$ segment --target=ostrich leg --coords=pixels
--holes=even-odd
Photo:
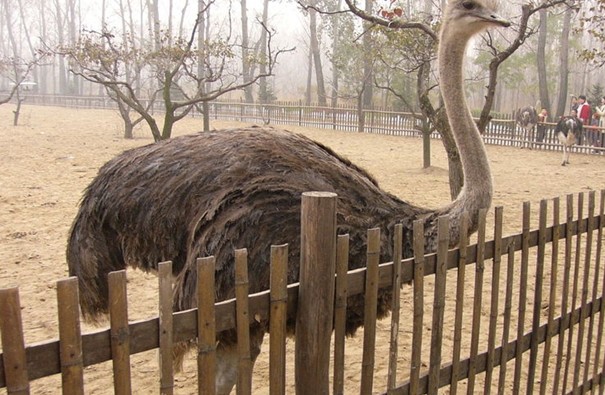
[[[237,382],[239,361],[240,357],[238,351],[237,344],[233,343],[227,344],[219,341],[216,352],[216,374],[215,383],[217,395],[229,395]],[[252,372],[256,359],[260,353],[264,332],[258,329],[251,329],[250,336],[250,346],[251,370]]]

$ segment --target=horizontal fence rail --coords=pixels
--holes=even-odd
[[[291,125],[354,132],[360,132],[398,136],[417,137],[422,135],[422,115],[388,109],[365,109],[359,110],[353,106],[344,105],[333,107],[314,105],[307,105],[301,102],[278,101],[265,104],[224,101],[213,101],[209,103],[210,118],[217,120],[222,120],[280,125]],[[554,132],[556,123],[541,123],[531,130],[526,130],[518,126],[511,116],[506,117],[501,114],[488,123],[483,139],[486,144],[534,149],[562,151],[562,146]],[[95,96],[27,95],[26,104],[47,105],[77,108],[117,109],[117,103],[105,97]],[[570,148],[572,152],[588,154],[602,154],[605,149],[605,129],[594,126],[586,126],[577,144]],[[152,112],[163,113],[162,102],[155,102],[151,108]],[[202,117],[197,108],[193,108],[188,115],[195,117]],[[440,138],[439,132],[432,132],[430,137],[434,139]],[[148,104],[143,99],[142,104]]]
[[[459,248],[448,249],[448,218],[439,218],[437,252],[425,255],[422,222],[417,221],[413,228],[415,257],[401,258],[401,229],[394,231],[395,261],[378,264],[380,229],[368,230],[367,267],[346,272],[349,241],[346,235],[339,236],[335,247],[336,263],[333,294],[334,308],[334,392],[342,394],[345,360],[343,326],[348,297],[365,294],[365,325],[360,390],[363,394],[374,393],[375,360],[384,356],[375,354],[376,295],[379,290],[392,290],[393,294],[413,299],[413,305],[400,306],[409,322],[401,323],[399,311],[392,315],[390,339],[389,370],[385,377],[389,394],[432,394],[447,388],[450,393],[585,393],[605,389],[604,317],[605,273],[602,263],[603,228],[605,224],[605,193],[603,189],[597,198],[596,191],[566,197],[564,210],[559,199],[540,202],[538,228],[530,229],[530,204],[523,204],[523,229],[517,234],[503,237],[503,208],[495,208],[493,236],[488,242],[485,210],[480,214],[477,242],[470,245],[467,237],[461,237]],[[111,327],[81,336],[75,306],[77,299],[77,281],[72,278],[58,282],[60,338],[29,345],[24,343],[18,289],[0,289],[0,327],[3,351],[0,360],[0,388],[6,387],[10,393],[28,393],[30,380],[61,373],[63,386],[69,393],[83,393],[83,367],[113,360],[116,393],[129,393],[130,355],[153,349],[160,349],[159,368],[162,393],[170,393],[174,373],[169,366],[172,343],[198,339],[198,385],[213,394],[215,333],[237,328],[238,342],[248,343],[248,323],[267,319],[271,324],[270,370],[272,390],[284,394],[285,320],[298,312],[300,284],[285,284],[287,246],[276,246],[271,250],[272,290],[247,296],[246,250],[236,250],[235,260],[238,289],[235,299],[213,304],[214,257],[202,258],[198,262],[199,309],[171,313],[170,268],[168,263],[160,265],[160,314],[155,318],[129,323],[127,319],[126,278],[124,271],[110,274],[110,290],[114,299]],[[238,390],[250,393],[249,347],[240,347]],[[397,364],[397,357],[409,353],[409,364]],[[411,330],[412,336],[405,341],[399,335],[403,329]],[[467,222],[461,224],[463,234]]]

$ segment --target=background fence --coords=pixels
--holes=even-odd
[[[372,133],[399,136],[417,137],[421,135],[420,129],[424,120],[416,114],[386,109],[364,109],[360,111],[353,106],[324,107],[316,105],[306,105],[301,102],[274,102],[270,104],[252,104],[241,102],[228,102],[214,101],[209,104],[212,119],[246,122],[321,128],[344,131]],[[501,113],[499,119],[491,119],[483,136],[485,144],[560,151],[562,147],[554,133],[555,123],[544,123],[539,126],[544,129],[544,141],[537,142],[535,129],[528,131],[518,127],[512,117],[503,117]],[[41,105],[62,106],[76,108],[98,108],[117,109],[116,103],[108,98],[91,96],[28,95],[26,103]],[[587,154],[601,154],[605,149],[605,129],[591,126],[585,128],[584,137],[570,150]],[[160,102],[156,102],[152,110],[161,114],[163,109]],[[190,112],[191,116],[202,116],[194,109]],[[439,139],[439,133],[433,132],[430,138]]]
[[[361,394],[374,393],[374,359],[389,358],[385,380],[390,394],[482,393],[545,393],[578,394],[605,390],[604,314],[605,278],[602,262],[602,246],[605,215],[605,189],[597,199],[595,191],[567,197],[563,208],[559,198],[540,202],[538,229],[531,229],[530,204],[524,204],[522,232],[503,237],[503,208],[496,207],[493,238],[487,241],[486,212],[480,213],[477,242],[470,245],[468,237],[462,237],[459,248],[448,250],[448,218],[439,219],[438,251],[425,255],[422,222],[413,224],[415,256],[401,260],[402,230],[397,227],[393,241],[394,261],[378,264],[380,229],[368,229],[367,268],[346,273],[349,239],[343,234],[321,254],[335,256],[336,276],[323,276],[335,290],[331,295],[324,286],[311,295],[323,295],[334,308],[334,368],[331,381],[333,393],[343,393],[345,355],[344,324],[347,297],[363,294],[365,299]],[[301,267],[301,283],[287,286],[284,281],[272,282],[272,290],[250,296],[238,291],[236,299],[214,304],[213,257],[199,259],[198,309],[171,313],[170,264],[160,264],[160,311],[158,317],[134,323],[128,323],[125,272],[110,273],[111,327],[81,336],[79,329],[77,282],[74,278],[58,281],[60,339],[27,346],[23,340],[18,289],[0,289],[0,327],[3,351],[0,361],[0,386],[15,394],[29,393],[29,380],[61,373],[65,393],[84,393],[83,367],[112,359],[114,367],[114,389],[118,394],[131,392],[129,355],[158,347],[159,351],[160,393],[172,393],[174,378],[171,362],[172,343],[198,338],[198,393],[213,393],[215,333],[237,327],[239,340],[246,345],[250,320],[270,320],[270,393],[286,394],[284,375],[286,313],[301,314],[301,289],[314,281],[306,281]],[[389,290],[394,294],[390,339],[375,339],[376,299],[379,290]],[[304,329],[297,328],[297,355],[296,376],[308,393],[316,393],[322,381],[299,371],[310,367],[298,364],[298,341]],[[284,279],[288,246],[275,246],[271,257],[272,275]],[[245,347],[240,348],[238,393],[249,393],[250,373]],[[390,342],[390,355],[374,355],[375,341]],[[302,213],[318,223],[336,214],[318,211]],[[246,268],[245,252],[236,253],[236,267]],[[329,346],[300,352],[330,353]],[[310,228],[307,240],[317,236],[317,229]],[[245,275],[235,283],[246,287]],[[321,365],[321,375],[328,375],[327,366]],[[400,336],[411,328],[412,336]],[[413,299],[412,306],[399,302]],[[296,319],[314,319],[312,315]],[[461,235],[467,225],[463,220]]]

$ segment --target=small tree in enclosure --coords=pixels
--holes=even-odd
[[[0,58],[0,76],[9,82],[10,86],[0,97],[0,105],[5,104],[12,100],[15,95],[18,94],[19,89],[28,76],[35,65],[39,64],[39,59],[28,62],[19,58],[9,57]]]
[[[189,37],[171,37],[167,32],[159,36],[158,42],[138,47],[132,42],[121,41],[106,29],[101,32],[86,32],[75,45],[58,48],[52,52],[67,57],[71,72],[91,82],[103,85],[111,98],[117,102],[127,127],[130,118],[125,116],[126,107],[132,109],[140,116],[140,120],[145,120],[156,142],[171,137],[174,124],[183,118],[195,107],[204,102],[209,102],[231,91],[240,90],[257,82],[260,78],[272,75],[274,66],[283,49],[273,52],[271,46],[272,32],[263,25],[267,33],[267,58],[251,59],[252,63],[262,62],[266,65],[265,72],[256,74],[244,82],[238,66],[242,64],[238,57],[238,44],[228,35],[216,34],[212,40],[208,38],[202,42],[203,52],[196,48],[196,33],[200,23],[201,11]],[[159,125],[153,112],[155,102],[161,102],[164,114],[163,123]]]
[[[26,81],[33,68],[41,64],[43,56],[40,56],[28,61],[15,57],[8,57],[0,58],[0,76],[9,82],[10,86],[6,92],[0,95],[0,105],[8,103],[15,98],[16,100],[17,106],[14,112],[13,124],[15,127],[18,123],[21,105],[25,99],[21,94],[24,86],[27,86]]]

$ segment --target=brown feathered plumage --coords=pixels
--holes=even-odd
[[[103,166],[86,191],[72,229],[67,251],[70,274],[80,278],[83,314],[93,317],[107,310],[107,272],[131,266],[147,271],[156,269],[159,261],[171,260],[177,277],[175,307],[180,310],[195,306],[195,261],[198,257],[214,255],[217,262],[216,277],[217,301],[234,297],[233,250],[247,247],[249,259],[250,292],[269,289],[269,253],[271,244],[289,243],[290,260],[288,282],[297,282],[300,245],[300,206],[302,193],[308,191],[327,191],[338,193],[337,223],[341,233],[349,233],[351,238],[351,269],[365,266],[365,237],[367,228],[380,227],[383,231],[383,260],[391,259],[390,232],[396,222],[404,221],[405,229],[411,229],[411,222],[428,211],[408,204],[379,188],[377,182],[366,172],[326,147],[303,136],[267,127],[249,127],[184,136],[126,151]],[[358,320],[351,316],[350,333],[363,322],[357,312]],[[384,299],[380,315],[386,314],[389,303]],[[406,246],[408,256],[412,249]]]

